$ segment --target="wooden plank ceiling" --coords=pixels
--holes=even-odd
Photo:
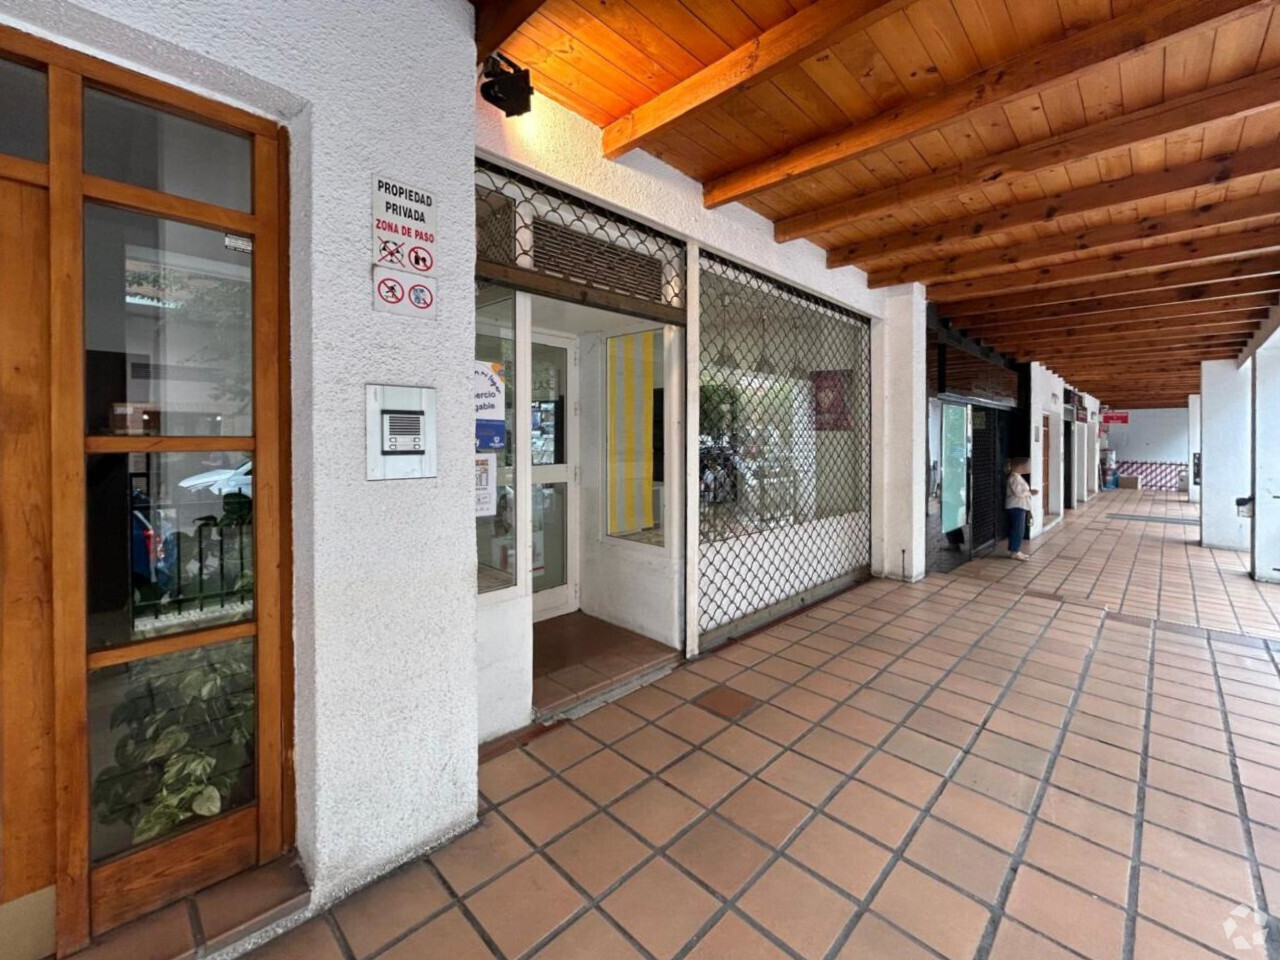
[[[703,183],[707,205],[740,202],[774,221],[779,242],[813,242],[827,250],[831,268],[855,265],[867,271],[871,286],[924,282],[942,318],[1012,357],[1041,360],[1075,386],[1117,406],[1180,406],[1199,385],[1199,360],[1236,357],[1280,293],[1280,16],[1276,0],[544,0],[500,46],[505,55],[532,69],[537,90],[600,125],[606,156],[643,148]]]

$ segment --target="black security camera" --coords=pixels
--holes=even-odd
[[[502,111],[508,117],[518,116],[529,112],[533,90],[529,69],[521,68],[501,54],[494,54],[485,61],[480,89],[482,98]]]

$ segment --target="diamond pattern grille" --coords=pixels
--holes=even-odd
[[[738,634],[868,574],[870,558],[870,327],[865,318],[704,252],[700,263],[699,626],[703,645]]]
[[[489,279],[519,284],[519,273],[538,275],[564,284],[559,294],[604,307],[644,315],[646,303],[669,311],[653,317],[667,323],[672,321],[670,310],[683,310],[686,245],[631,219],[487,161],[476,160],[477,273],[489,274]]]

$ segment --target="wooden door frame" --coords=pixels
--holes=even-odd
[[[111,913],[120,885],[141,884],[157,905],[243,866],[270,860],[293,844],[291,585],[288,416],[289,408],[287,233],[287,137],[273,121],[1,25],[0,53],[47,70],[49,122],[47,163],[0,155],[0,177],[46,186],[49,194],[50,342],[50,390],[53,667],[57,906],[56,945],[59,956],[83,948],[94,934],[127,918]],[[83,210],[88,201],[253,237],[253,351],[254,417],[252,437],[86,437],[84,410]],[[252,452],[255,462],[255,605],[253,621],[88,653],[86,646],[85,456],[92,453],[193,451],[204,449]],[[96,868],[90,863],[90,797],[87,708],[88,672],[96,667],[246,635],[255,635],[257,716],[255,801],[195,829],[166,838]],[[252,138],[253,212],[245,213],[83,173],[83,88],[88,84],[175,114]],[[252,814],[252,842],[245,844],[244,821]],[[182,860],[182,877],[165,868]]]

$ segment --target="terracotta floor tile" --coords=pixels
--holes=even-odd
[[[572,722],[576,726],[605,743],[612,743],[643,725],[644,720],[612,703],[600,707]]]
[[[825,812],[890,847],[897,847],[918,815],[918,810],[857,781],[848,784],[828,804]]]
[[[727,913],[698,944],[688,956],[689,960],[788,960],[788,955],[770,942],[734,913]]]
[[[766,784],[754,780],[748,782],[719,806],[718,812],[723,816],[775,848],[781,846],[811,812],[810,808]]]
[[[1036,780],[980,757],[969,755],[961,764],[953,778],[954,782],[986,795],[1000,802],[1021,810],[1030,810],[1038,785]]]
[[[585,904],[585,900],[540,857],[533,857],[467,899],[465,903],[496,945],[509,957],[519,956],[545,937]]]
[[[748,773],[755,773],[782,750],[778,745],[742,727],[732,726],[705,744],[704,749],[730,764]]]
[[[479,766],[479,789],[492,802],[499,803],[513,795],[548,778],[548,772],[520,749],[508,752]]]
[[[758,705],[759,701],[755,697],[729,687],[721,686],[710,689],[692,701],[700,707],[728,720],[735,720]]]
[[[200,892],[194,897],[208,953],[237,941],[250,932],[290,915],[305,906],[310,896],[309,886],[296,859],[286,856],[271,863],[237,875]]]
[[[600,749],[598,742],[568,724],[564,724],[531,740],[524,748],[527,752],[552,769],[559,771],[574,764]]]
[[[607,804],[646,778],[646,772],[612,750],[605,749],[589,757],[563,773],[563,778],[599,804]]]
[[[936,954],[916,944],[883,920],[868,913],[861,918],[835,960],[935,960]]]
[[[922,808],[932,796],[942,782],[942,778],[913,764],[886,753],[877,753],[859,770],[858,779],[878,787],[883,791]]]
[[[1108,850],[1050,824],[1038,822],[1032,832],[1024,859],[1047,873],[1097,894],[1119,907],[1127,906],[1130,868],[1129,858]]]
[[[725,687],[741,694],[753,697],[759,700],[767,700],[788,687],[787,683],[752,668],[731,678],[726,682]]]
[[[940,775],[945,775],[959,755],[959,751],[954,745],[943,742],[910,729],[904,728],[893,734],[885,744],[883,749],[889,753]]]
[[[990,798],[955,783],[949,783],[932,809],[932,814],[970,833],[1007,852],[1012,852],[1018,845],[1026,820],[1025,814],[998,803]]]
[[[415,861],[344,900],[333,908],[333,913],[356,958],[367,957],[450,902],[451,898],[428,865]]]
[[[776,787],[810,805],[816,805],[823,801],[842,780],[841,776],[827,767],[808,759],[794,751],[786,751],[759,774],[760,779]]]
[[[648,726],[629,735],[616,743],[613,748],[633,762],[651,772],[657,772],[691,749],[688,744],[676,737],[656,727]]]
[[[1124,915],[1122,911],[1027,866],[1019,869],[1006,906],[1006,913],[1026,926],[1095,960],[1123,960]]]
[[[1191,939],[1216,949],[1223,948],[1223,925],[1238,903],[1201,890],[1181,880],[1144,865],[1141,870],[1139,889],[1139,913]],[[1246,904],[1252,909],[1253,904],[1251,899]]]
[[[746,774],[703,751],[699,750],[693,752],[663,772],[660,777],[706,807],[713,806],[745,779]]]
[[[1077,955],[1066,950],[1009,918],[1005,916],[1000,923],[988,960],[1052,960],[1076,960]]]
[[[656,685],[667,692],[687,700],[694,698],[714,685],[715,682],[690,671],[676,670],[657,681]]]
[[[618,819],[629,826],[654,846],[663,846],[703,812],[703,808],[660,781],[652,780],[613,805],[610,810]]]
[[[652,686],[648,686],[640,689],[616,701],[619,706],[629,710],[647,719],[652,720],[668,712],[681,704],[681,699]]]
[[[604,901],[603,906],[633,937],[660,960],[670,960],[711,916],[717,907],[717,901],[664,860],[658,859],[648,865]]]
[[[1131,816],[1098,804],[1086,798],[1050,786],[1047,790],[1039,811],[1040,818],[1081,836],[1126,857],[1130,855],[1133,841],[1134,821]]]
[[[972,753],[1015,770],[1025,775],[1038,779],[1043,776],[1050,755],[1048,750],[987,730],[982,733],[974,744]]]
[[[820,762],[843,773],[850,773],[865,758],[872,748],[835,732],[824,727],[817,727],[791,747],[795,751]]]
[[[778,860],[738,899],[739,906],[763,926],[792,947],[802,957],[821,957],[826,953],[853,913],[855,904],[784,860]]]
[[[1136,811],[1137,785],[1130,780],[1096,768],[1088,766],[1061,755],[1054,768],[1051,778],[1051,783],[1081,795],[1090,797],[1119,810],[1130,813]]]
[[[78,955],[88,960],[185,960],[195,957],[196,952],[187,903],[172,904],[107,934]],[[314,948],[320,956],[331,956],[329,944],[332,938],[327,929],[300,929],[272,943],[272,960],[280,960],[305,957],[301,950]]]
[[[1252,879],[1247,861],[1242,858],[1181,835],[1149,822],[1143,831],[1142,852],[1143,862],[1239,902],[1251,902],[1254,895]]]
[[[324,917],[317,917],[272,940],[250,954],[255,960],[344,960],[344,954]],[[148,960],[147,954],[134,951],[120,956],[120,960]],[[84,957],[93,956],[87,950]],[[104,959],[111,954],[103,954]]]
[[[819,816],[803,829],[787,849],[788,855],[860,899],[865,896],[891,857],[890,852],[825,816]]]
[[[696,705],[686,704],[661,718],[657,723],[664,729],[693,744],[700,744],[725,728],[728,724],[724,719]]]
[[[709,656],[694,661],[688,664],[688,669],[717,683],[721,683],[740,672],[745,668],[741,665],[718,656]]]
[[[475,828],[432,854],[430,859],[454,890],[463,895],[531,852],[532,848],[503,820],[495,814],[489,814],[481,818]]]
[[[1134,960],[1219,960],[1221,953],[1212,953],[1189,940],[1167,931],[1140,917],[1136,923]],[[1252,934],[1259,929],[1250,916],[1237,921],[1240,926],[1240,933],[1256,955],[1257,948],[1252,942]],[[1221,948],[1231,948],[1231,943],[1224,938],[1217,946]],[[1248,955],[1240,951],[1241,956]]]
[[[769,849],[719,817],[713,815],[701,821],[669,849],[668,856],[723,896],[729,897],[737,893],[752,875],[763,866],[771,854]]]
[[[564,785],[552,780],[502,805],[501,810],[524,834],[536,844],[544,844],[552,838],[590,815],[594,809],[592,804]]]
[[[900,863],[893,871],[872,902],[872,909],[904,930],[951,960],[971,960],[988,921],[989,912],[980,905],[905,863]]]
[[[545,852],[585,889],[594,896],[599,896],[648,855],[649,849],[606,815],[598,814],[548,847]]]
[[[455,908],[433,920],[379,956],[379,960],[464,960],[492,960],[494,955],[459,910]]]
[[[1010,857],[936,819],[928,818],[923,823],[906,850],[906,857],[917,865],[946,880],[957,887],[988,903],[995,903],[1010,866]]]
[[[811,722],[801,717],[770,704],[764,704],[740,721],[742,726],[783,746],[789,745],[812,728]]]
[[[592,911],[577,920],[537,954],[538,960],[624,960],[640,960],[641,956],[613,926],[598,911]]]

